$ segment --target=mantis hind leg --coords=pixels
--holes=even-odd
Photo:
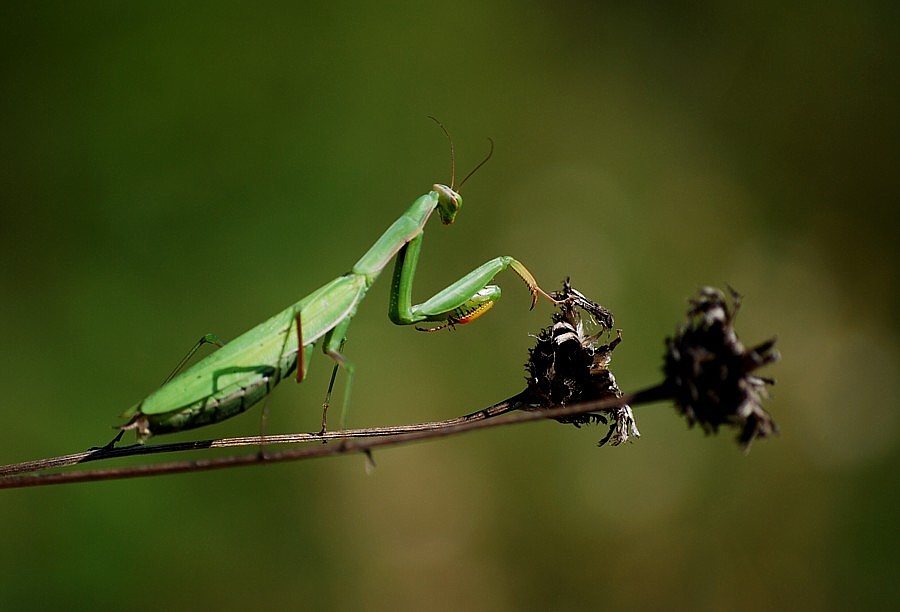
[[[182,359],[179,362],[173,370],[165,379],[162,384],[164,385],[173,379],[182,369],[198,350],[205,344],[211,344],[220,349],[225,343],[214,334],[208,333],[201,337]],[[116,435],[112,440],[102,447],[92,447],[92,450],[112,450],[115,446],[122,438],[127,428],[122,426]]]
[[[222,348],[225,344],[214,334],[209,333],[200,338],[197,342],[182,359],[164,381],[163,384],[167,383],[174,378],[197,351],[205,344],[212,344],[218,348]]]

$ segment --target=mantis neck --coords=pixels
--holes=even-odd
[[[408,209],[389,227],[373,245],[353,266],[351,273],[365,276],[367,280],[367,285],[371,286],[382,271],[405,244],[423,232],[424,225],[438,204],[438,193],[433,191],[416,199]]]

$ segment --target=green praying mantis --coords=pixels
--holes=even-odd
[[[186,357],[166,383],[121,415],[128,420],[108,447],[114,445],[127,430],[135,430],[138,442],[142,443],[153,435],[181,431],[219,422],[243,412],[267,396],[279,382],[296,370],[297,383],[304,381],[315,344],[321,343],[323,352],[346,371],[344,406],[348,405],[354,367],[341,351],[350,324],[366,293],[392,258],[396,258],[389,301],[389,319],[397,325],[432,324],[421,331],[432,331],[473,321],[490,309],[501,296],[500,287],[488,283],[501,271],[510,268],[526,283],[532,295],[532,309],[541,295],[554,300],[543,291],[522,263],[510,256],[497,257],[483,264],[422,303],[413,305],[411,297],[413,282],[422,244],[424,226],[436,210],[444,225],[453,224],[463,200],[453,186],[453,145],[450,139],[451,167],[451,186],[434,184],[430,192],[416,199],[347,272],[226,344],[222,344],[213,334],[206,335],[194,349],[207,342],[221,347],[176,376]],[[460,186],[491,157],[493,142],[490,154],[461,182]],[[326,430],[325,416],[328,400],[327,395],[322,420],[322,432]]]

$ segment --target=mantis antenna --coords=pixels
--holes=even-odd
[[[467,174],[465,178],[460,182],[458,187],[454,187],[455,181],[455,153],[452,138],[449,132],[441,122],[435,116],[428,115],[440,128],[444,133],[448,140],[450,149],[451,175],[450,189],[459,191],[465,182],[491,158],[494,150],[494,143],[493,139],[489,138],[490,148],[488,153],[484,159],[476,165],[474,169]]]
[[[488,153],[486,157],[477,165],[473,169],[460,183],[456,190],[459,191],[462,187],[465,182],[491,158],[494,150],[494,141],[489,137],[490,148]]]
[[[453,142],[448,130],[445,127],[437,118],[431,115],[427,116],[434,121],[440,128],[448,139],[450,151],[451,175],[450,190],[454,189],[455,175],[455,155]]]

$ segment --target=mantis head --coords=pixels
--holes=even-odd
[[[437,206],[440,217],[443,224],[452,224],[462,203],[462,199],[460,195],[451,188],[441,184],[434,184],[432,188],[438,195],[438,204]]]

